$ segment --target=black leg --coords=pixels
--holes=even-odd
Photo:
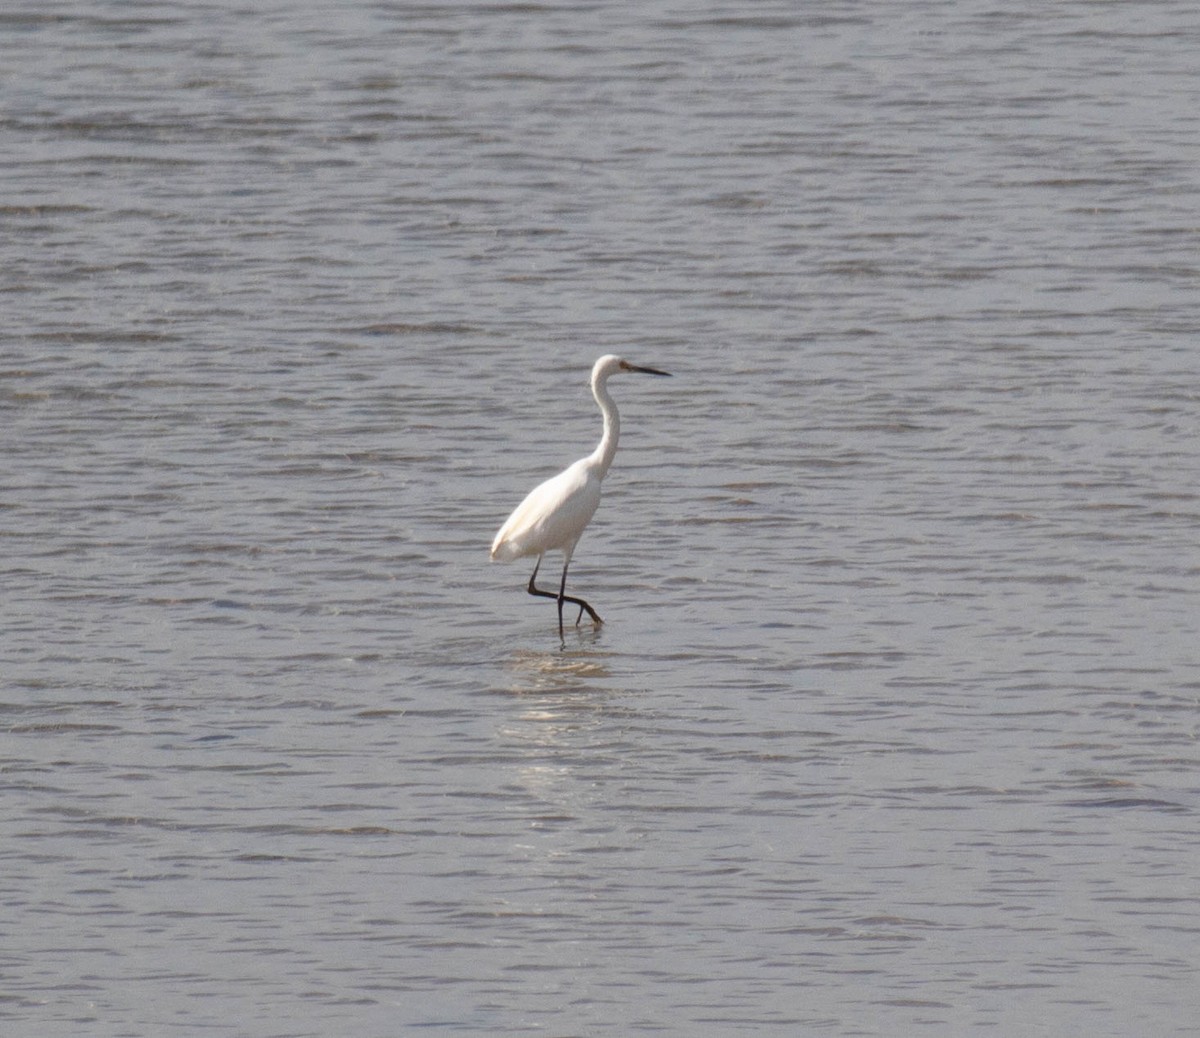
[[[562,615],[565,596],[565,588],[569,559],[565,559],[564,563],[557,601],[558,620],[560,636],[560,640],[564,639],[563,630],[563,619]]]
[[[560,640],[563,636],[562,609],[564,601],[580,606],[579,616],[576,623],[580,623],[584,611],[587,611],[594,623],[599,624],[603,623],[602,619],[588,603],[581,598],[565,595],[567,564],[564,568],[559,593],[536,588],[535,580],[542,560],[540,556],[527,587],[528,594],[555,599],[558,603]]]
[[[580,606],[580,611],[577,618],[576,627],[580,623],[584,610],[588,612],[593,621],[598,625],[603,622],[593,608],[583,599],[565,595],[566,580],[569,563],[569,558],[564,564],[558,599],[560,630],[560,637],[562,633],[562,604],[567,601]]]

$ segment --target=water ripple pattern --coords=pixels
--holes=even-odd
[[[399,1035],[1193,1035],[1200,1015],[1200,553],[1200,264],[1200,21],[1191,3],[782,2],[407,2],[12,0],[0,15],[3,335],[0,351],[0,730],[3,1031],[42,1038],[199,1033],[253,1038]],[[558,635],[553,604],[524,594],[530,567],[487,563],[493,533],[528,488],[592,449],[601,429],[585,378],[608,351],[676,375],[614,384],[624,421],[621,450],[572,566],[572,584],[607,620]]]

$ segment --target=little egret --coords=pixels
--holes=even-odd
[[[575,547],[600,502],[602,482],[612,463],[617,449],[620,427],[619,411],[607,388],[609,376],[622,372],[636,372],[668,377],[668,372],[634,365],[615,355],[606,355],[596,360],[591,373],[591,390],[603,416],[603,435],[595,450],[531,491],[500,528],[491,546],[491,560],[503,562],[536,555],[537,562],[527,588],[528,594],[557,599],[560,640],[563,636],[563,603],[569,602],[580,607],[577,626],[585,609],[596,625],[602,623],[600,616],[585,600],[565,594],[567,572]],[[562,551],[564,563],[558,592],[539,589],[534,582],[546,551]]]

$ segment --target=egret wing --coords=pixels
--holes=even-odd
[[[583,459],[533,489],[505,522],[493,541],[491,555],[494,560],[505,561],[573,546],[590,520],[600,502],[600,483]]]

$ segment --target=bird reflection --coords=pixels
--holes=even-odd
[[[495,738],[498,754],[497,788],[505,795],[505,811],[524,820],[511,851],[525,861],[531,874],[554,877],[565,867],[577,868],[582,852],[611,842],[611,784],[604,780],[636,756],[637,734],[644,725],[638,691],[622,682],[624,657],[590,638],[571,650],[539,651],[529,648],[512,648],[502,657],[509,699],[497,712]],[[547,909],[543,884],[534,884],[528,893],[539,912]]]
[[[600,690],[594,683],[611,678],[611,671],[606,660],[606,654],[593,649],[553,653],[530,649],[517,649],[512,652],[503,666],[514,678],[508,689],[511,693],[519,695],[562,693],[584,693]]]

